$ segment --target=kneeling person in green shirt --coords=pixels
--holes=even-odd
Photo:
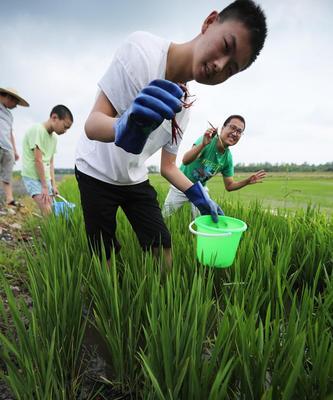
[[[52,110],[49,118],[46,122],[32,126],[26,133],[23,140],[22,176],[25,187],[38,206],[43,216],[52,212],[52,195],[58,195],[58,191],[55,180],[54,167],[54,155],[56,151],[57,139],[57,135],[62,135],[70,128],[73,122],[73,116],[70,110],[64,105],[57,105]]]
[[[218,173],[222,174],[226,190],[229,191],[237,190],[247,185],[261,182],[266,175],[265,171],[261,170],[241,181],[235,182],[233,177],[234,173],[233,160],[229,147],[237,144],[244,132],[245,126],[245,121],[243,117],[239,115],[232,115],[227,118],[222,127],[219,134],[215,128],[210,128],[196,141],[191,149],[184,154],[180,170],[194,183],[199,182],[208,190],[205,186],[208,180]],[[173,186],[171,186],[165,201],[163,209],[163,217],[169,216],[185,203],[188,202],[188,198],[183,193]],[[195,217],[199,213],[194,206],[192,206],[192,213]]]

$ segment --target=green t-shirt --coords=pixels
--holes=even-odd
[[[215,136],[210,143],[202,151],[197,159],[189,164],[180,166],[180,170],[195,184],[198,180],[204,185],[212,177],[220,171],[224,177],[230,177],[234,175],[234,170],[232,156],[230,150],[227,148],[222,155],[218,150],[217,145],[217,136]],[[203,137],[202,135],[195,143],[195,145],[202,143]]]
[[[55,133],[49,134],[43,124],[34,124],[26,133],[23,140],[22,170],[22,175],[30,178],[39,180],[40,179],[36,169],[35,164],[34,150],[37,146],[41,150],[46,180],[50,180],[50,162],[56,151],[57,139]]]

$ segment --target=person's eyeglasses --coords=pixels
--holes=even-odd
[[[243,132],[244,134],[243,129],[239,128],[238,127],[234,125],[229,123],[230,124],[225,125],[229,127],[232,132],[237,134],[238,136],[242,136]]]

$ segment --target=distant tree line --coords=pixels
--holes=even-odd
[[[239,163],[234,166],[235,172],[239,173],[244,172],[252,172],[257,171],[262,169],[268,172],[333,172],[333,162],[328,162],[324,164],[314,165],[316,164],[310,164],[305,162],[301,164],[291,163],[276,164],[272,164],[268,162],[263,163],[255,163],[245,164]],[[152,165],[147,167],[150,174],[159,173],[159,169],[157,165]]]
[[[268,162],[263,163],[252,163],[248,164],[238,163],[234,167],[236,173],[248,172],[252,172],[263,169],[267,172],[333,172],[333,162],[328,162],[324,164],[310,164],[306,162],[300,164],[292,163],[276,164],[272,164]],[[55,175],[74,175],[74,169],[72,168],[55,168]],[[156,165],[151,165],[147,167],[150,174],[159,173],[159,167]],[[20,176],[20,171],[14,171],[14,176]]]
[[[55,174],[58,175],[73,175],[74,173],[74,169],[72,168],[55,168]]]
[[[326,172],[333,171],[333,162],[328,162],[324,164],[314,165],[316,164],[310,164],[306,162],[299,164],[294,163],[276,164],[272,164],[268,162],[263,163],[251,163],[246,165],[241,163],[236,164],[234,168],[235,168],[235,172],[251,172],[263,169],[267,172]]]

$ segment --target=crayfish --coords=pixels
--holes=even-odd
[[[175,141],[175,144],[177,144],[177,135],[181,138],[182,138],[183,132],[181,128],[178,124],[176,120],[176,117],[174,117],[171,122],[172,134],[172,145]],[[193,97],[193,95],[190,95],[187,87],[186,84],[181,83],[177,83],[183,91],[184,93],[184,97],[181,101],[184,108],[188,108],[191,107],[196,99],[188,103],[186,101],[188,97]]]

